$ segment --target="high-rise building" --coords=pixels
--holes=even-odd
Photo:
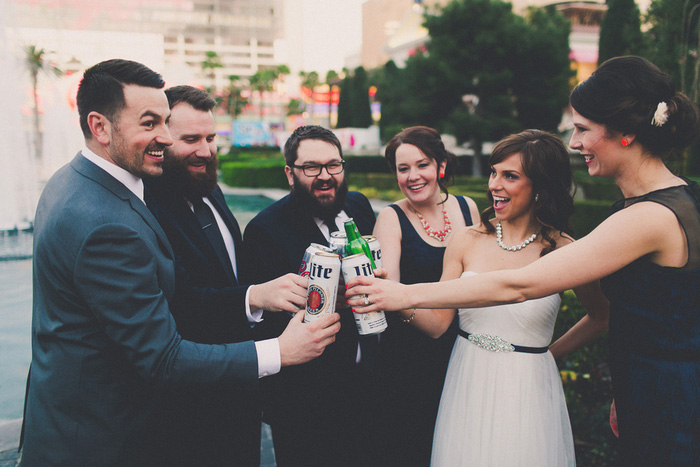
[[[14,7],[15,24],[20,30],[20,35],[37,40],[41,37],[47,37],[46,43],[37,44],[54,53],[58,66],[66,70],[70,61],[74,67],[79,63],[86,67],[100,60],[116,57],[124,58],[123,45],[128,43],[132,56],[147,51],[151,51],[144,62],[161,71],[170,69],[190,74],[191,79],[206,85],[220,88],[228,84],[228,75],[250,76],[259,70],[276,67],[274,41],[283,35],[282,0],[130,0],[117,2],[110,0],[11,0]],[[215,52],[221,66],[202,67],[209,51]],[[159,68],[154,55],[159,53],[163,69]],[[95,42],[95,47],[90,48],[90,42]],[[218,60],[208,60],[213,64]]]

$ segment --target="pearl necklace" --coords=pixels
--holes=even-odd
[[[416,214],[421,224],[427,235],[443,243],[452,229],[451,222],[445,209],[443,205],[442,209],[444,222],[444,229],[436,231],[431,228],[429,224],[419,212],[409,205],[410,210]]]
[[[503,250],[510,251],[518,251],[524,248],[535,240],[537,236],[537,233],[534,233],[520,244],[513,246],[508,246],[503,243],[502,238],[502,227],[500,221],[496,224],[496,239],[498,244]]]

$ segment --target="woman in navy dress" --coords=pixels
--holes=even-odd
[[[641,57],[616,57],[602,64],[594,74],[573,91],[570,100],[575,128],[569,146],[583,155],[590,175],[612,177],[623,193],[624,199],[615,205],[611,215],[589,235],[522,268],[482,274],[434,284],[401,285],[387,280],[363,279],[350,281],[348,295],[367,294],[370,305],[348,300],[357,311],[427,308],[477,307],[534,299],[599,279],[611,304],[610,319],[610,361],[618,421],[621,463],[631,466],[700,466],[700,190],[696,183],[675,175],[665,166],[665,160],[689,146],[700,130],[698,111],[686,96],[676,92],[672,78]],[[418,316],[431,310],[419,310]]]
[[[440,280],[445,248],[454,230],[479,222],[478,208],[472,199],[449,195],[446,188],[452,180],[456,164],[456,157],[446,150],[438,132],[428,127],[410,127],[396,135],[387,145],[385,156],[397,179],[397,183],[405,198],[383,209],[378,216],[374,232],[381,245],[383,266],[389,278],[407,284],[422,282],[436,282]],[[381,336],[382,364],[382,418],[390,435],[382,439],[384,455],[379,464],[385,466],[429,466],[434,427],[447,366],[456,335],[456,325],[438,339],[432,339],[410,325],[410,319],[403,319],[397,314],[388,314],[389,327]]]

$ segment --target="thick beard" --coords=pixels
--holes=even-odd
[[[188,199],[195,198],[200,198],[211,194],[216,187],[218,182],[218,178],[217,171],[218,161],[216,157],[210,158],[207,162],[205,172],[197,174],[192,174],[188,169],[187,159],[180,159],[172,156],[166,151],[163,163],[163,174],[168,181],[169,185]]]
[[[294,174],[293,179],[294,183],[292,189],[292,193],[295,199],[302,211],[310,213],[313,217],[317,217],[322,219],[333,218],[344,208],[348,190],[347,184],[345,178],[341,184],[336,184],[336,192],[333,201],[329,203],[321,203],[299,180]]]

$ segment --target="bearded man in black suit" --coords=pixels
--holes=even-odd
[[[165,90],[171,112],[168,127],[174,143],[164,151],[163,176],[146,181],[146,202],[165,232],[173,248],[178,266],[184,270],[187,279],[178,282],[171,308],[179,333],[185,338],[198,342],[216,344],[253,340],[253,326],[261,320],[262,310],[296,312],[304,307],[306,295],[306,280],[292,273],[256,286],[243,285],[239,278],[242,238],[238,223],[226,204],[222,190],[218,187],[216,133],[212,110],[216,103],[205,91],[189,86],[177,86]],[[261,410],[258,391],[237,389],[227,385],[208,387],[193,385],[188,387],[168,388],[157,401],[156,415],[152,418],[148,454],[152,465],[173,466],[216,466],[225,465],[258,466],[260,461]]]
[[[271,427],[278,466],[341,466],[368,465],[364,455],[371,459],[371,450],[363,439],[368,432],[372,400],[371,374],[367,369],[372,340],[376,343],[376,336],[364,341],[358,335],[351,310],[341,307],[336,309],[341,315],[341,329],[334,344],[328,347],[322,358],[291,371],[284,371],[266,382],[263,392],[264,419]],[[375,215],[367,198],[359,192],[348,192],[340,142],[330,130],[317,126],[304,126],[295,130],[284,145],[285,171],[292,192],[262,211],[247,225],[244,237],[245,269],[252,281],[263,281],[290,272],[297,272],[306,249],[310,243],[328,244],[331,231],[342,230],[345,218],[353,218],[361,234],[372,234]],[[277,335],[290,318],[276,313],[262,325],[270,335]]]

